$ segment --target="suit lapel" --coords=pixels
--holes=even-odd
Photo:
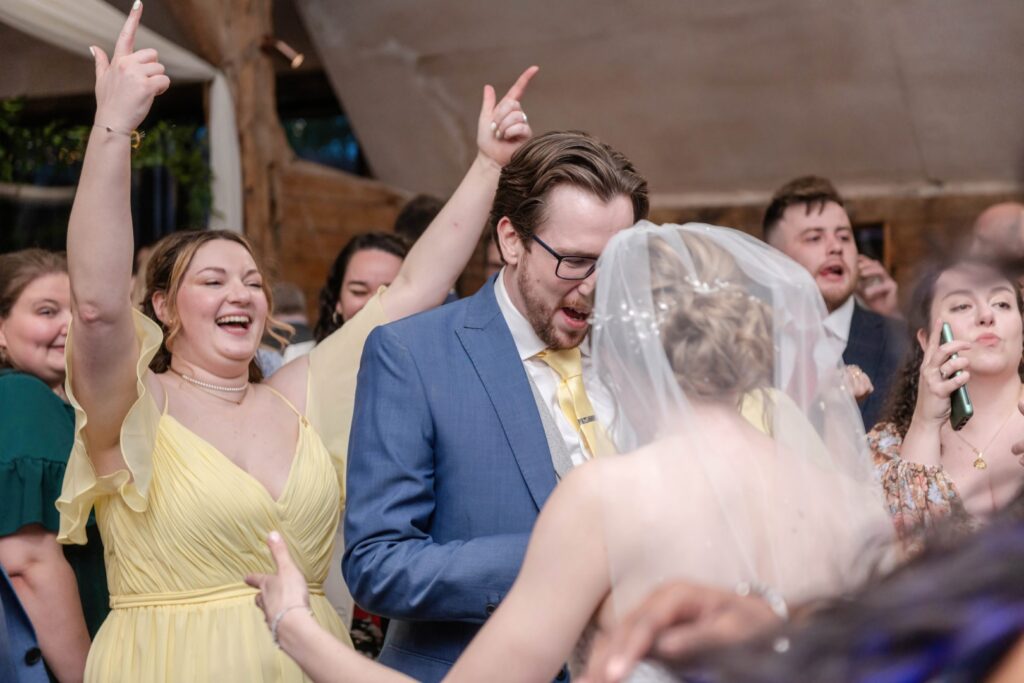
[[[456,334],[470,359],[491,402],[519,468],[536,505],[540,509],[555,486],[555,476],[547,442],[531,391],[529,381],[510,332],[495,299],[492,278],[469,302],[463,326],[456,328]]]
[[[884,338],[882,327],[884,321],[881,317],[871,316],[862,310],[860,306],[855,304],[851,323],[848,343],[843,355],[845,363],[857,365],[870,377],[876,377],[881,357],[881,348]]]

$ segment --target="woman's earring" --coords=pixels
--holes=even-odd
[[[331,320],[333,326],[338,326],[340,321],[340,317],[338,311],[335,309],[332,313]]]

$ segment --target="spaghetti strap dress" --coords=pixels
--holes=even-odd
[[[98,477],[88,457],[82,431],[88,418],[71,391],[73,328],[68,337],[69,400],[76,412],[75,440],[59,501],[61,543],[86,543],[86,523],[93,508],[104,544],[111,611],[92,644],[86,668],[86,681],[144,681],[289,682],[306,680],[300,669],[273,644],[262,612],[253,604],[256,591],[242,581],[247,574],[275,571],[265,540],[270,531],[279,530],[309,584],[311,609],[318,622],[340,640],[351,645],[346,629],[322,592],[344,499],[345,452],[350,421],[339,416],[350,411],[360,353],[366,334],[385,319],[377,296],[367,306],[367,316],[357,316],[310,358],[307,410],[304,416],[286,401],[301,425],[290,472],[280,497],[275,500],[258,481],[156,404],[144,381],[150,361],[163,341],[159,326],[139,312],[132,312],[140,349],[137,365],[137,398],[122,424],[120,446],[127,469]]]

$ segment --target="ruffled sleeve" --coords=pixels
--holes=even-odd
[[[357,378],[364,343],[374,328],[389,322],[381,303],[381,295],[387,287],[381,287],[356,315],[312,350],[309,359],[309,375],[306,408],[306,416],[324,443],[333,460],[343,492],[349,438],[354,407]]]
[[[86,544],[85,528],[91,511],[97,500],[113,494],[120,495],[128,507],[138,513],[147,509],[147,495],[152,472],[152,456],[160,411],[147,388],[145,380],[149,364],[160,347],[163,337],[159,326],[139,311],[132,310],[133,320],[140,351],[136,364],[137,398],[126,415],[120,431],[120,449],[127,468],[102,476],[97,476],[88,455],[84,439],[83,431],[87,423],[87,416],[74,395],[72,388],[73,369],[72,364],[73,326],[69,331],[66,343],[67,372],[66,393],[75,413],[75,427],[74,440],[60,496],[56,504],[60,517],[60,526],[57,541],[67,544]]]
[[[1,371],[0,376],[0,501],[0,536],[9,536],[28,524],[38,524],[50,531],[58,531],[58,516],[53,504],[59,493],[72,443],[74,421],[70,410],[45,383],[32,375],[11,371]]]
[[[907,461],[899,457],[903,440],[892,423],[880,423],[868,435],[868,443],[872,451],[876,475],[882,487],[887,507],[892,519],[897,535],[906,548],[913,552],[921,546],[924,534],[942,520],[949,519],[954,526],[973,527],[973,520],[967,512],[955,485],[943,468]]]

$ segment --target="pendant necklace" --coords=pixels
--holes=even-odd
[[[991,446],[1017,410],[1016,406],[1010,413],[985,446],[981,449],[976,447],[957,431],[951,432],[972,450],[976,457],[972,464],[975,469],[980,470],[985,470],[988,466],[983,453]]]

